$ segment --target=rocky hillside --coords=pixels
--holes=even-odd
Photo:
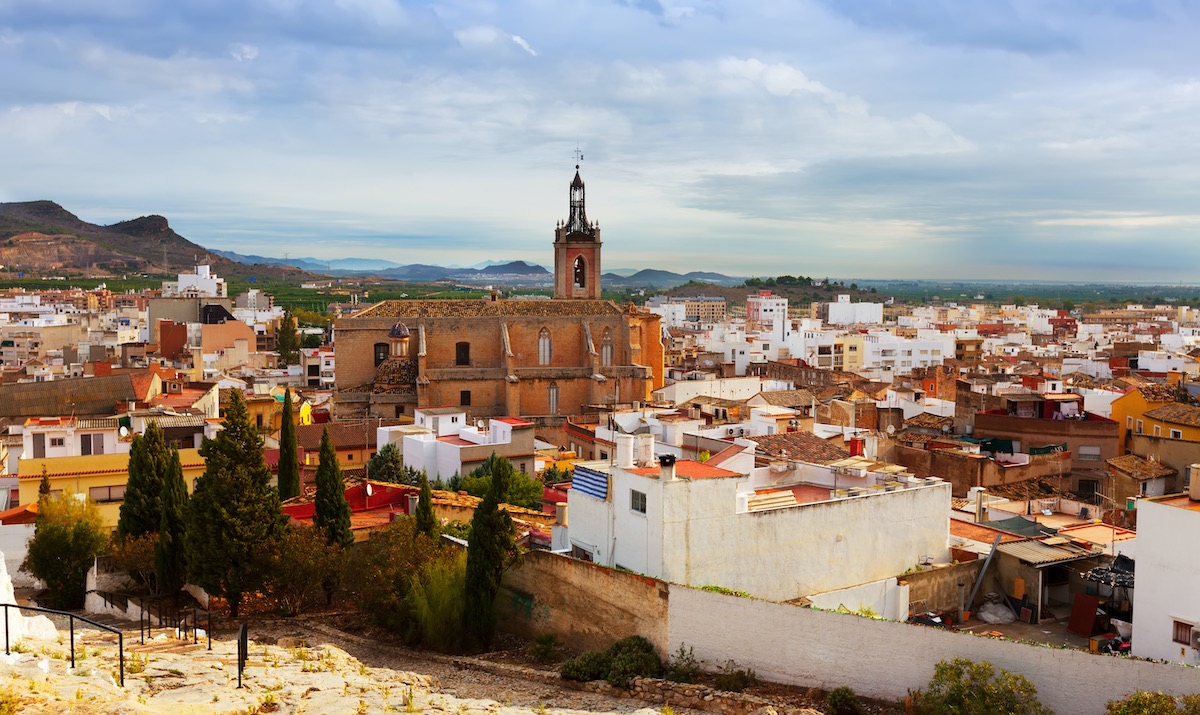
[[[265,277],[302,276],[304,272],[288,267],[247,266],[210,253],[203,247],[188,240],[174,231],[166,218],[157,215],[145,216],[107,226],[86,222],[52,201],[0,203],[0,262],[6,270],[24,272],[29,275],[50,275],[69,274],[101,277],[134,272],[173,273],[195,266],[196,260],[207,258],[217,274],[227,276],[255,275]]]

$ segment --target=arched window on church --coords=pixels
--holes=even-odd
[[[548,389],[548,410],[551,415],[554,415],[558,413],[559,392],[559,388],[556,382],[551,382]]]
[[[538,365],[550,365],[550,331],[543,327],[542,330],[538,335]]]
[[[576,256],[574,263],[574,286],[578,288],[582,288],[586,287],[586,262],[582,256]]]
[[[611,366],[613,359],[613,340],[611,330],[606,328],[602,337],[600,352],[601,366]]]

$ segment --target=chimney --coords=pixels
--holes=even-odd
[[[1200,465],[1191,465],[1187,467],[1190,474],[1188,496],[1191,501],[1200,501]]]
[[[555,505],[555,525],[566,527],[568,526],[568,506],[567,502],[557,502]]]
[[[411,516],[415,515],[417,510],[419,499],[419,494],[411,493],[407,495],[407,514]]]
[[[634,435],[620,434],[615,437],[616,447],[616,466],[625,469],[632,469],[634,466],[634,449],[635,439]]]
[[[660,479],[663,481],[675,480],[675,467],[676,457],[671,454],[663,454],[658,456],[660,468]]]

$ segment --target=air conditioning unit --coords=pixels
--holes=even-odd
[[[735,428],[728,428],[727,431],[727,435],[732,436],[735,432]]]
[[[1194,649],[1200,650],[1200,629],[1193,627],[1191,633],[1191,647]]]

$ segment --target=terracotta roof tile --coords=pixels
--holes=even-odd
[[[1196,427],[1200,427],[1200,407],[1175,402],[1146,412],[1144,416],[1147,418],[1175,424]]]
[[[810,432],[799,431],[793,432],[747,437],[758,444],[759,452],[769,457],[781,457],[785,450],[787,457],[818,464],[828,464],[850,456],[848,451],[829,442]]]
[[[410,318],[513,316],[573,316],[596,315],[622,315],[620,308],[610,301],[600,300],[503,300],[495,301],[478,299],[472,300],[400,300],[384,301],[354,314],[351,318]]]
[[[1130,476],[1139,481],[1175,475],[1176,470],[1164,466],[1160,463],[1150,461],[1134,454],[1127,454],[1106,460],[1107,464],[1122,473]]]

